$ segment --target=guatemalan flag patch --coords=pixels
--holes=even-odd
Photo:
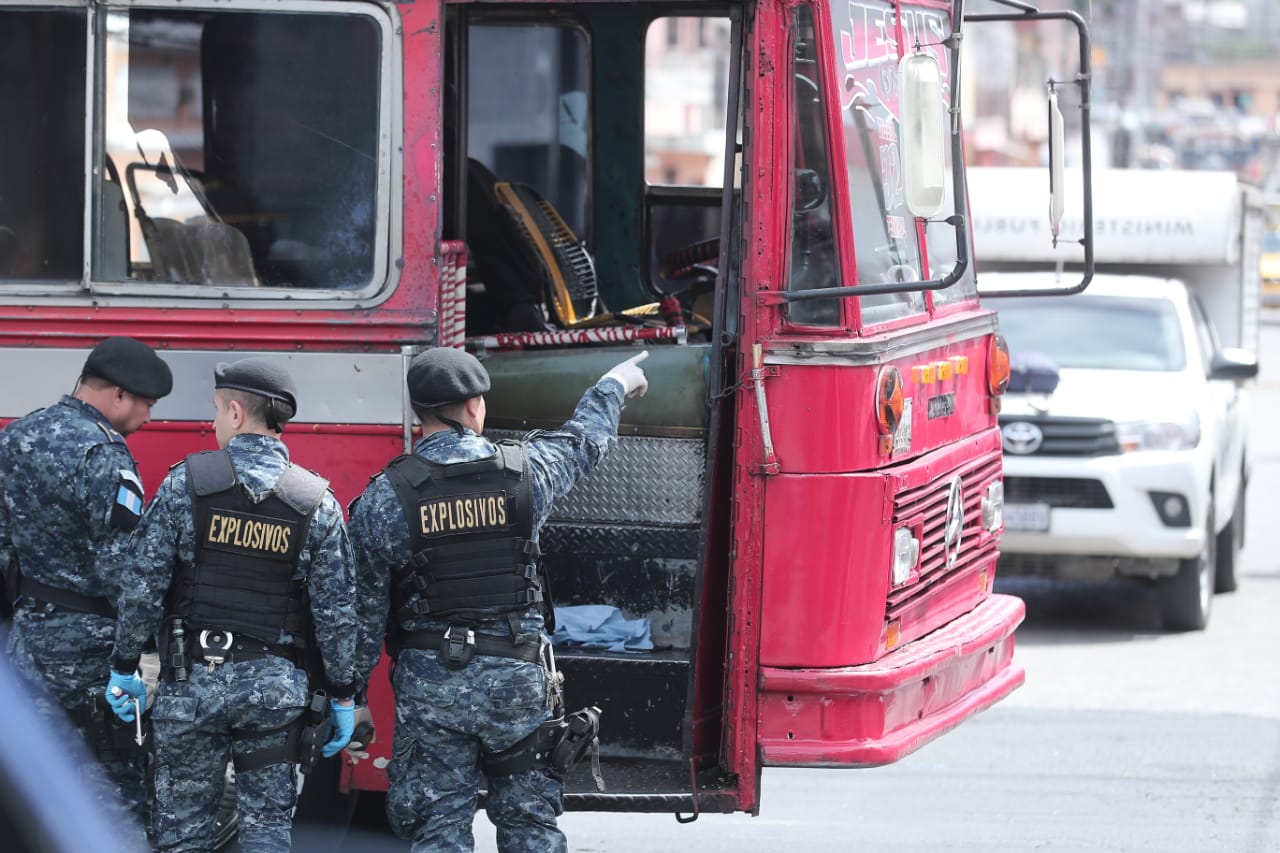
[[[136,473],[127,469],[120,469],[116,497],[111,513],[110,522],[112,527],[131,531],[136,527],[144,508],[144,493],[141,481]]]
[[[117,502],[135,515],[141,515],[143,508],[143,499],[126,486],[120,485],[117,495]]]

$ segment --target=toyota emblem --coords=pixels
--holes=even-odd
[[[1006,424],[1001,430],[1003,447],[1006,452],[1018,455],[1025,455],[1034,453],[1041,447],[1044,437],[1042,430],[1035,424],[1023,421],[1017,421]]]

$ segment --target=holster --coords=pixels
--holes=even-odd
[[[284,744],[263,748],[236,756],[234,762],[236,773],[242,773],[281,763],[297,764],[303,774],[309,773],[320,759],[323,746],[329,740],[330,720],[331,714],[327,695],[320,689],[313,693],[309,704],[303,715],[286,726],[269,731],[288,730],[288,736]],[[271,733],[258,731],[252,734],[262,734]]]
[[[312,695],[309,705],[303,716],[303,725],[299,739],[298,765],[301,772],[307,775],[316,765],[322,756],[322,748],[329,741],[330,730],[331,708],[327,694],[322,690],[315,690]]]
[[[596,706],[588,706],[559,721],[559,733],[550,758],[551,767],[559,773],[564,773],[578,761],[586,751],[594,746],[598,749],[598,740],[601,710]]]
[[[482,764],[485,774],[490,777],[509,775],[536,767],[546,767],[562,775],[575,765],[588,750],[593,750],[592,774],[598,789],[604,791],[604,783],[599,771],[598,740],[601,710],[597,707],[589,706],[569,715],[556,717],[542,724],[531,734],[507,749],[482,755]]]
[[[76,724],[82,728],[90,751],[100,762],[131,760],[143,754],[148,748],[151,722],[149,713],[144,713],[142,726],[145,738],[142,746],[136,743],[137,723],[122,721],[111,708],[101,690],[93,689],[87,691],[85,703],[72,711],[71,715]]]

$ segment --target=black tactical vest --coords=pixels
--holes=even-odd
[[[228,451],[208,451],[187,456],[187,474],[194,507],[196,540],[194,565],[179,568],[168,615],[184,617],[193,629],[219,629],[250,637],[267,644],[279,643],[282,632],[291,635],[300,650],[308,644],[310,600],[304,582],[292,579],[312,516],[326,493],[328,481],[294,464],[285,469],[266,498],[255,504],[248,490],[238,482]]]
[[[525,473],[525,452],[520,442],[498,442],[496,455],[480,460],[439,465],[414,454],[397,457],[383,471],[399,498],[410,532],[413,558],[395,573],[392,590],[392,614],[397,626],[412,616],[472,619],[523,611],[544,602],[544,585],[539,575],[536,543],[532,542],[533,513],[531,480]]]

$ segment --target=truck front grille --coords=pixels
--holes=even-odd
[[[1003,415],[998,419],[1004,440],[1004,451],[1010,455],[1098,456],[1120,453],[1114,422],[1105,419],[1020,415]],[[1025,424],[1036,428],[1019,433],[1007,428],[1015,424]],[[1027,433],[1033,435],[1036,429],[1040,435],[1039,443],[1027,439]]]
[[[1006,503],[1045,503],[1052,507],[1091,509],[1111,509],[1114,505],[1103,483],[1099,480],[1086,478],[1030,477],[1005,476],[1004,481],[1004,494]]]

